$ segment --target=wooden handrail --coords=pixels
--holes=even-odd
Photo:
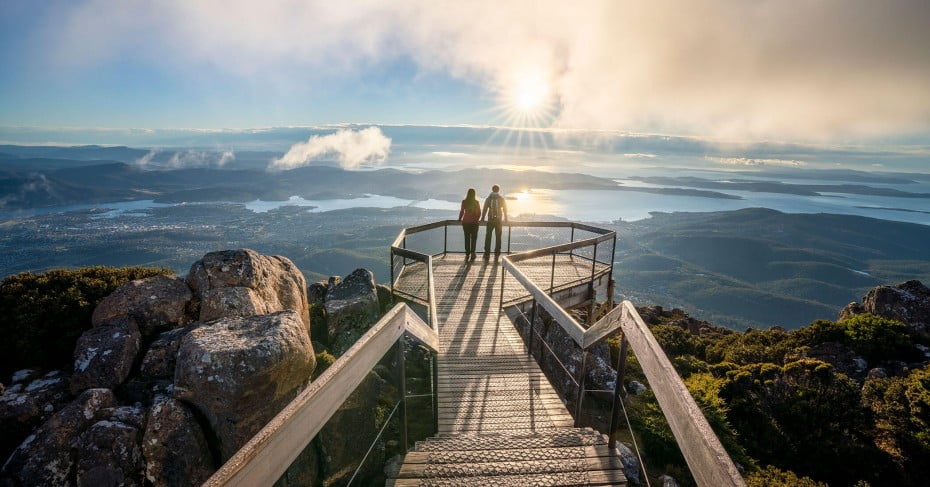
[[[405,304],[396,305],[324,372],[282,410],[240,449],[216,472],[204,483],[204,487],[271,485],[281,476],[387,352],[405,332],[415,336],[434,352],[438,350],[439,338],[435,331],[428,326]]]
[[[699,486],[720,487],[744,487],[745,483],[734,464],[664,352],[630,301],[623,301],[620,306],[623,310],[620,322],[625,337],[630,344],[659,404],[693,476]]]

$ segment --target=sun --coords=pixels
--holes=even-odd
[[[523,71],[514,75],[510,82],[508,93],[508,103],[514,111],[524,115],[537,115],[546,109],[550,96],[550,91],[549,84],[546,78],[536,71]]]

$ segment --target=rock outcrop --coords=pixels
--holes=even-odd
[[[142,485],[142,455],[139,443],[140,432],[136,426],[117,421],[103,420],[95,423],[80,435],[74,444],[77,452],[76,471],[76,482],[79,487],[114,486]]]
[[[29,434],[37,426],[70,401],[68,378],[62,371],[52,371],[42,376],[38,370],[27,369],[13,373],[12,385],[0,395],[0,458],[5,459]]]
[[[127,379],[140,349],[141,335],[135,323],[129,320],[114,322],[93,328],[83,333],[77,342],[74,354],[74,371],[70,385],[72,393],[77,394],[86,389],[95,388],[115,388]]]
[[[325,297],[325,307],[328,331],[328,341],[330,348],[335,354],[340,355],[355,343],[359,337],[367,331],[376,320],[380,310],[374,277],[370,270],[358,269],[340,281],[330,280],[330,286]]]
[[[286,258],[264,256],[245,249],[210,253],[193,265],[187,279],[157,277],[129,282],[101,301],[93,314],[92,327],[80,337],[74,350],[74,374],[27,369],[15,372],[0,393],[0,461],[6,460],[0,472],[0,485],[199,485],[256,433],[307,385],[317,364],[311,339],[307,284],[299,270]],[[340,479],[356,466],[359,442],[369,443],[377,432],[382,396],[390,391],[374,371],[319,436],[300,457],[282,485],[311,485]],[[343,280],[336,277],[311,286],[319,338],[327,340],[327,311],[332,310],[341,354],[380,317],[378,295],[371,272],[360,269]],[[386,439],[382,438],[373,452],[364,476],[379,470]]]
[[[208,253],[192,266],[187,277],[187,282],[199,304],[199,320],[205,322],[227,317],[241,317],[267,314],[289,309],[295,311],[305,326],[309,329],[309,320],[306,281],[299,269],[287,258],[279,256],[266,256],[249,249],[240,249]]]
[[[190,288],[180,279],[163,276],[155,276],[149,278],[132,281],[123,285],[110,295],[104,298],[93,311],[92,324],[96,327],[118,322],[130,322],[146,337],[167,329],[185,325],[193,320],[191,307],[192,295]]]
[[[198,485],[205,481],[214,471],[206,438],[192,412],[181,402],[166,396],[159,396],[151,407],[142,443],[143,454],[145,459],[145,478],[154,485]]]
[[[16,479],[21,485],[40,486],[55,486],[68,485],[70,476],[74,467],[74,457],[71,451],[72,445],[82,432],[93,424],[96,413],[99,409],[113,406],[115,401],[112,391],[105,389],[89,389],[50,418],[20,444],[3,466],[2,475]]]
[[[868,313],[900,321],[925,334],[930,334],[930,289],[917,280],[912,280],[893,286],[878,286],[869,291],[862,299],[861,303],[853,302],[846,306],[839,314],[838,320],[843,320],[854,315]]]
[[[228,458],[256,433],[301,390],[308,380],[315,366],[314,354],[306,326],[297,312],[289,310],[272,314],[242,318],[227,318],[196,328],[183,337],[178,350],[175,374],[175,397],[193,404],[209,421],[219,441],[224,460]]]

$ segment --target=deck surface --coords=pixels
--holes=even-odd
[[[407,454],[399,473],[387,483],[394,486],[428,486],[627,485],[622,464],[603,436],[589,429],[573,428],[573,418],[535,361],[527,352],[520,336],[506,314],[500,312],[502,267],[495,260],[466,262],[462,255],[451,254],[433,261],[440,343],[438,358],[438,436],[418,443],[416,449]],[[589,260],[559,255],[553,276],[551,257],[522,262],[518,268],[543,287],[552,284],[556,289],[590,279],[592,268]],[[421,263],[406,267],[395,284],[395,289],[416,296],[426,296],[426,272]],[[517,300],[528,294],[512,276],[506,276],[503,291],[505,300]],[[607,267],[599,264],[597,272]]]

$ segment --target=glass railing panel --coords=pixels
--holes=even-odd
[[[280,487],[314,486],[383,485],[386,479],[386,468],[399,463],[407,449],[419,441],[435,434],[433,406],[431,362],[434,358],[431,351],[412,338],[404,336],[389,350],[350,395],[274,485]],[[406,389],[406,402],[401,401],[402,391]],[[403,346],[403,356],[398,353]]]

